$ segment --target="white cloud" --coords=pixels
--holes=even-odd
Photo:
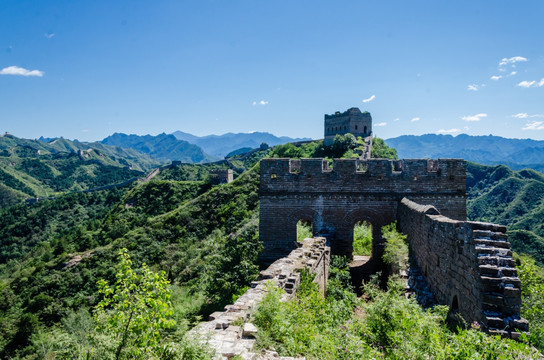
[[[399,121],[401,119],[399,118],[395,118],[394,121]]]
[[[544,122],[540,121],[534,121],[526,124],[522,129],[523,130],[544,130]]]
[[[442,129],[437,131],[437,134],[452,134],[461,132],[461,130],[453,128],[454,129],[447,129],[449,130]]]
[[[489,116],[485,113],[478,113],[480,114],[473,115],[469,115],[461,117],[462,120],[469,122],[475,122],[479,121],[483,118]]]
[[[362,100],[363,103],[367,103],[372,101],[374,100],[376,96],[374,95],[370,96],[369,98],[365,99]]]
[[[45,36],[45,37],[49,39],[50,39],[56,35],[53,33],[47,33],[43,35]]]
[[[411,122],[416,122],[420,120],[420,118],[419,117],[415,117],[411,119]]]
[[[513,76],[517,74],[517,71],[512,71],[509,75],[509,76]]]
[[[491,79],[497,81],[503,77],[502,75],[495,75],[491,76]]]
[[[544,118],[544,114],[531,114],[531,115],[527,113],[517,113],[519,114],[512,115],[512,117],[520,119],[535,118]]]
[[[526,62],[528,59],[524,57],[519,56],[515,56],[515,57],[508,58],[504,58],[500,61],[499,66],[500,68],[509,64],[512,65],[516,63],[517,62]]]
[[[261,105],[259,106],[264,106],[268,104],[269,102],[270,101],[261,100],[259,101],[253,101],[252,105],[254,106]]]
[[[30,76],[34,76],[41,77],[45,74],[44,73],[43,71],[35,70],[29,70],[16,66],[10,66],[0,70],[0,75],[9,75]]]
[[[517,86],[522,87],[528,88],[533,87],[540,87],[544,86],[544,78],[541,79],[541,80],[537,82],[536,80],[530,81],[523,81],[517,84]]]
[[[387,123],[385,122],[381,122],[373,125],[375,126],[382,127],[387,125]]]
[[[480,90],[479,89],[478,85],[476,84],[470,84],[472,85],[468,85],[467,90],[476,91]]]

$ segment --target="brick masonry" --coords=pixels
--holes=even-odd
[[[429,205],[420,205],[405,198],[401,202],[398,208],[398,223],[402,232],[408,235],[412,259],[415,261],[439,303],[449,305],[452,311],[458,312],[469,324],[476,321],[488,332],[518,339],[520,331],[528,331],[528,322],[520,317],[521,295],[520,284],[504,226],[486,223],[453,220],[440,214],[436,207]]]
[[[332,253],[352,257],[353,226],[360,221],[366,221],[372,224],[374,241],[373,248],[374,255],[381,255],[383,244],[380,234],[380,228],[396,220],[398,204],[402,198],[406,197],[416,202],[434,205],[442,213],[454,219],[466,219],[466,166],[464,161],[455,159],[427,160],[397,160],[375,159],[370,160],[348,159],[334,159],[331,167],[326,159],[262,159],[260,167],[260,238],[265,246],[260,259],[265,263],[270,263],[286,255],[296,247],[296,225],[299,220],[312,222],[313,233],[327,238]]]

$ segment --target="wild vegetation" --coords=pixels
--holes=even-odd
[[[90,192],[64,192],[116,181],[125,175],[121,157],[116,165],[72,159],[75,155],[40,153],[21,145],[5,146],[0,155],[0,191],[8,189],[9,206],[3,206],[0,215],[0,358],[28,359],[43,358],[93,358],[131,358],[175,357],[195,358],[205,350],[183,342],[183,334],[191,324],[228,303],[245,289],[258,273],[257,256],[261,247],[258,238],[258,207],[259,161],[263,156],[285,157],[334,156],[332,149],[324,149],[322,142],[316,141],[296,146],[289,144],[269,149],[236,156],[220,163],[196,165],[184,164],[163,170],[148,183],[138,182],[122,188]],[[279,317],[285,319],[278,326],[293,333],[303,328],[305,333],[298,335],[306,348],[291,349],[274,338],[268,340],[290,353],[304,351],[311,356],[321,350],[343,358],[346,347],[362,354],[383,354],[392,357],[410,354],[432,354],[423,349],[445,346],[438,354],[457,354],[459,359],[475,354],[509,354],[510,349],[525,351],[521,346],[500,342],[471,330],[457,334],[447,332],[441,316],[423,311],[400,296],[395,286],[384,292],[369,286],[368,293],[375,307],[356,299],[349,289],[349,279],[341,260],[336,259],[327,298],[319,299],[312,294],[311,284],[298,295],[301,299],[298,305],[278,305]],[[121,288],[120,278],[142,284],[145,279],[154,279],[168,288],[169,299],[161,299],[173,313],[164,317],[169,325],[157,330],[164,341],[157,343],[149,337],[143,343],[132,336],[145,330],[135,328],[123,341],[124,335],[110,321],[118,309],[110,294]],[[511,239],[521,239],[515,248],[535,256],[537,263],[520,256],[520,276],[524,282],[524,314],[531,322],[531,342],[542,349],[544,321],[540,310],[544,277],[538,265],[538,247],[524,240],[523,235],[538,240],[538,211],[539,205],[513,206],[508,210],[526,217],[523,222],[511,221]],[[528,184],[527,192],[520,199],[540,201],[537,194],[529,198],[530,189],[536,191],[541,178],[531,172],[510,172],[499,167],[492,168],[469,165],[470,217],[490,220],[499,215],[498,223],[507,218],[504,212],[495,210],[504,180],[510,177]],[[209,184],[210,170],[234,168],[236,180],[229,184],[216,186]],[[362,226],[354,229],[355,247],[366,255],[371,249],[370,229]],[[343,156],[353,156],[361,141],[343,137],[337,140],[338,150],[344,148]],[[19,202],[33,191],[38,197],[53,190],[58,185],[56,198],[28,205]],[[110,179],[91,178],[100,172],[87,171],[91,165],[99,168],[112,165]],[[387,308],[396,309],[389,328],[378,319]],[[52,177],[32,181],[43,166],[51,169]],[[369,314],[374,314],[372,331],[385,337],[370,341]],[[57,152],[76,145],[58,138]],[[394,158],[396,153],[383,144],[383,156]],[[420,339],[415,336],[418,331],[428,331],[431,340]],[[31,163],[22,165],[26,158],[41,163],[33,170]],[[22,169],[27,166],[23,172],[12,172],[10,161]],[[395,336],[406,336],[406,344],[398,345]],[[127,258],[118,259],[123,248],[131,263],[129,272]],[[299,304],[305,304],[298,314],[290,314]],[[336,341],[344,346],[344,353],[331,344]],[[312,326],[301,325],[303,318],[311,319]],[[380,142],[375,139],[374,148],[379,155]],[[398,346],[402,349],[397,354],[390,349]],[[309,333],[315,324],[320,332]],[[323,309],[335,309],[328,316]],[[413,327],[417,323],[428,324],[423,327]],[[170,350],[159,354],[157,348]]]
[[[364,286],[364,297],[357,300],[350,287],[349,272],[345,259],[332,257],[331,272],[326,296],[322,297],[317,286],[308,273],[304,273],[296,297],[287,302],[281,302],[281,290],[273,287],[263,300],[254,317],[254,322],[259,328],[257,346],[263,348],[275,348],[282,356],[295,356],[302,355],[309,359],[363,359],[376,358],[399,359],[472,359],[476,358],[491,359],[540,358],[540,353],[526,344],[485,335],[477,329],[477,323],[468,329],[450,330],[446,322],[448,310],[447,306],[437,306],[429,310],[423,310],[415,301],[404,296],[404,285],[395,277],[390,278],[386,291],[376,286],[376,279]],[[382,229],[386,241],[386,261],[402,266],[406,265],[408,250],[403,235],[398,233],[393,224]]]

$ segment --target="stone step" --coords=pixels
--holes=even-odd
[[[474,247],[476,251],[478,255],[478,256],[485,255],[493,256],[506,257],[512,257],[512,251],[509,249],[483,245],[478,245]]]
[[[496,236],[497,238],[502,236],[506,236],[506,226],[486,223],[471,222],[473,230],[473,234],[477,235],[492,236]]]
[[[474,238],[474,243],[478,245],[483,245],[495,247],[502,248],[510,249],[510,243],[507,241],[494,240],[486,239]]]
[[[513,267],[515,266],[515,262],[512,258],[495,256],[478,256],[478,261],[480,265],[493,265],[501,267]]]
[[[507,302],[503,294],[489,293],[483,293],[483,310],[492,312],[501,313],[508,311],[508,307]]]
[[[516,268],[510,267],[500,267],[495,265],[487,264],[482,264],[484,265],[479,265],[480,274],[483,275],[491,277],[501,277],[505,276],[510,277],[517,277],[517,272]]]
[[[505,288],[515,288],[519,289],[521,285],[520,279],[516,277],[502,277],[498,278],[494,277],[482,276],[480,278],[482,283],[483,291],[488,292],[502,293]]]
[[[510,322],[510,328],[515,329],[522,332],[526,332],[529,331],[529,324],[527,320],[525,319],[515,319],[511,321]]]
[[[501,317],[495,316],[486,316],[484,320],[485,324],[488,329],[492,329],[505,330],[508,326],[508,325]]]

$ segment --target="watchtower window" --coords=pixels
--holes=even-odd
[[[356,126],[355,124],[355,130],[359,129],[358,128],[357,124]]]
[[[366,135],[367,131],[367,126],[364,126],[364,131],[363,131]]]

